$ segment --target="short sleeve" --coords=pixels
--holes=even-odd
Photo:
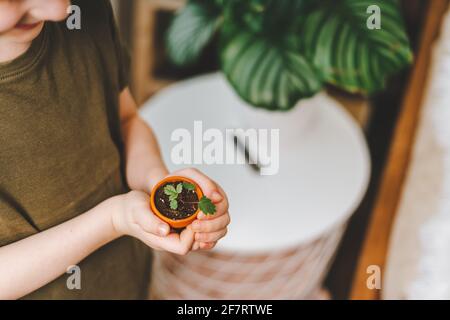
[[[100,56],[101,62],[107,74],[117,87],[121,91],[129,85],[130,79],[130,55],[128,50],[121,39],[110,0],[73,0],[72,4],[80,6],[82,13],[82,34],[86,35],[93,41],[93,45],[96,49]]]
[[[124,90],[129,84],[129,78],[131,61],[129,51],[127,47],[124,44],[120,36],[119,32],[113,11],[112,7],[109,1],[106,1],[108,9],[109,25],[112,37],[115,54],[117,58],[118,76],[120,91]]]

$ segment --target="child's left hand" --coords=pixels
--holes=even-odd
[[[202,212],[199,213],[196,220],[192,224],[192,229],[195,233],[195,241],[192,248],[193,251],[201,249],[204,250],[212,249],[216,245],[217,241],[224,237],[227,232],[227,227],[230,222],[230,216],[228,211],[229,207],[228,200],[226,195],[222,188],[208,177],[196,169],[190,168],[171,173],[174,176],[182,176],[191,179],[197,183],[205,194],[216,206],[216,213],[213,215],[206,215]]]

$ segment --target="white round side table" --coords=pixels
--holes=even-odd
[[[359,204],[366,190],[370,174],[370,162],[366,142],[358,125],[336,101],[321,93],[310,99],[301,101],[291,112],[273,113],[251,107],[238,98],[221,73],[215,73],[180,82],[164,90],[148,101],[141,110],[142,117],[152,126],[158,138],[166,164],[172,171],[186,166],[173,165],[170,157],[172,149],[177,143],[170,138],[175,129],[185,128],[194,136],[194,121],[202,121],[203,131],[214,127],[225,133],[226,129],[240,128],[279,129],[280,143],[279,171],[276,175],[265,176],[259,175],[247,165],[198,164],[189,166],[196,167],[217,181],[228,194],[232,220],[228,234],[212,252],[195,252],[182,257],[160,252],[155,254],[150,297],[162,299],[290,299],[315,298],[349,218]]]

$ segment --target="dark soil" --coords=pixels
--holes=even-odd
[[[159,212],[165,216],[173,220],[179,220],[187,218],[192,215],[197,211],[198,207],[198,203],[199,199],[195,190],[188,190],[183,188],[182,192],[178,195],[178,208],[175,210],[171,209],[170,206],[169,196],[164,193],[164,187],[167,185],[172,185],[176,188],[178,184],[184,181],[176,181],[163,184],[156,190],[155,199],[155,205]]]

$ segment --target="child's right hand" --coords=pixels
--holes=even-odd
[[[113,198],[116,203],[117,210],[114,210],[112,216],[112,224],[119,236],[126,235],[132,236],[142,241],[155,250],[163,250],[182,255],[187,254],[192,248],[194,241],[194,234],[190,225],[183,230],[180,234],[170,233],[170,226],[154,215],[150,208],[150,198],[146,193],[138,191],[131,191],[131,192]]]

